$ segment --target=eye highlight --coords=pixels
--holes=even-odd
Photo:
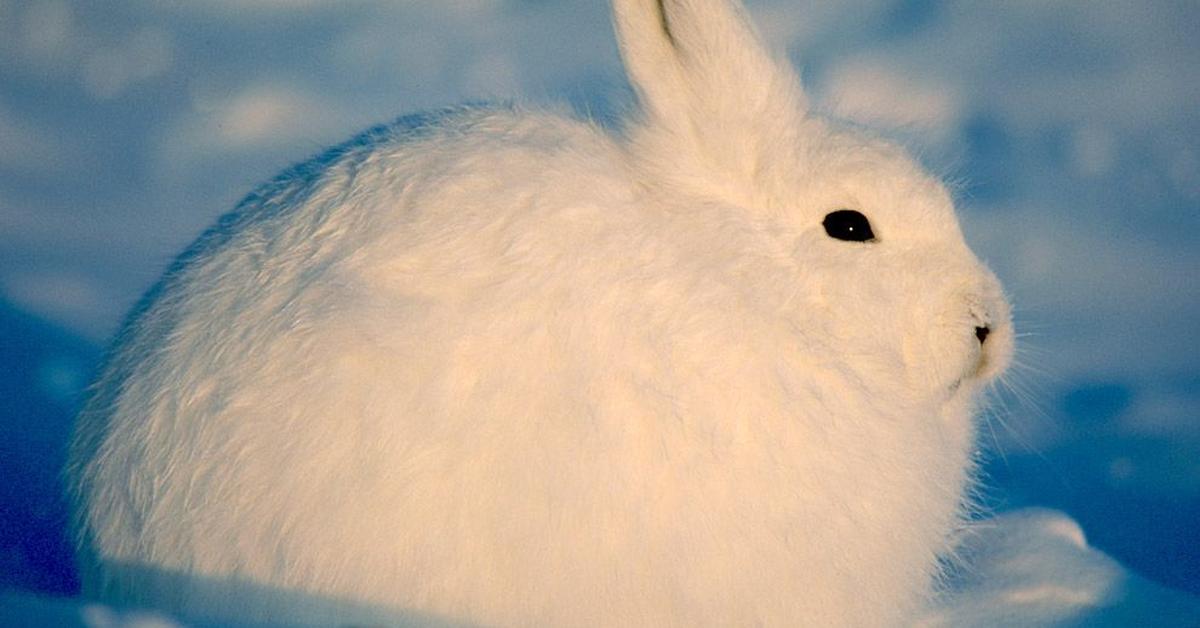
[[[840,240],[858,242],[865,242],[874,240],[875,236],[868,220],[863,214],[855,210],[841,209],[827,214],[822,223],[826,232],[830,237]]]

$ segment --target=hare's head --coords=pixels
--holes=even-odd
[[[966,247],[948,191],[896,145],[812,114],[796,75],[762,47],[740,6],[734,0],[616,0],[615,19],[623,57],[642,108],[627,136],[640,175],[669,202],[680,197],[727,205],[770,234],[798,271],[796,305],[811,333],[815,352],[836,357],[868,386],[900,387],[920,400],[967,403],[978,388],[1005,368],[1011,354],[1013,338],[1009,309],[996,278]]]

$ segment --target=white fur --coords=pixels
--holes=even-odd
[[[117,602],[146,603],[196,617],[305,621],[434,620],[515,626],[886,625],[900,623],[923,603],[959,518],[971,470],[973,396],[1007,361],[1013,336],[998,283],[965,247],[947,193],[898,149],[811,116],[794,76],[762,49],[739,8],[724,0],[615,0],[620,46],[643,109],[618,138],[579,120],[516,110],[460,109],[375,130],[266,184],[189,249],[130,319],[82,416],[71,462],[89,591]],[[831,239],[820,225],[826,213],[846,206],[868,215],[879,241],[859,244]],[[982,349],[973,329],[993,329]]]

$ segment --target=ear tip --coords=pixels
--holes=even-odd
[[[670,127],[677,123],[671,121],[706,116],[744,117],[732,109],[741,106],[753,109],[789,107],[801,112],[808,106],[800,84],[785,57],[770,51],[754,28],[748,11],[740,0],[611,0],[612,16],[622,59],[631,84],[647,114]]]

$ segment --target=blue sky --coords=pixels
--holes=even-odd
[[[800,68],[819,107],[888,130],[954,183],[968,239],[1003,279],[1015,305],[1022,346],[1011,393],[982,431],[992,503],[999,507],[1039,502],[1069,510],[1100,548],[1163,583],[1200,590],[1200,429],[1200,118],[1200,44],[1195,43],[1200,5],[1189,0],[1016,2],[993,3],[884,0],[813,1],[761,0],[748,3],[765,38]],[[113,0],[103,3],[56,0],[0,0],[0,316],[9,400],[0,410],[53,459],[79,386],[123,314],[185,244],[260,180],[361,128],[409,112],[455,102],[518,99],[609,120],[630,102],[602,1],[463,0],[376,2],[353,0]]]

